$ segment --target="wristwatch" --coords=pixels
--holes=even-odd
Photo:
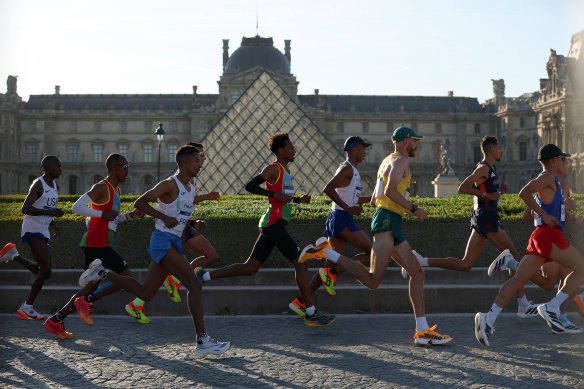
[[[412,206],[410,210],[411,213],[414,213],[418,208],[419,207],[415,204],[412,204]]]

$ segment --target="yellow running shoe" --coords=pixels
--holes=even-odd
[[[144,311],[144,307],[135,305],[133,301],[126,305],[125,308],[127,313],[131,316],[137,321],[142,324],[148,324],[152,321],[145,315]]]
[[[325,252],[326,249],[332,249],[330,242],[326,238],[322,237],[316,241],[315,245],[308,244],[302,251],[299,257],[299,263],[303,263],[311,259],[316,259],[321,260],[326,259]]]
[[[289,304],[289,308],[293,311],[300,316],[304,318],[306,314],[306,308],[305,303],[301,302],[300,301],[297,297],[294,301]]]
[[[174,302],[178,303],[181,302],[181,298],[179,293],[179,289],[181,284],[174,281],[174,277],[172,275],[168,275],[170,276],[167,276],[163,283],[163,285],[167,291],[170,299]]]
[[[435,331],[437,325],[432,326],[434,327],[430,327],[425,331],[420,331],[416,330],[414,338],[416,344],[426,345],[428,344],[433,345],[449,343],[452,339],[449,335],[441,335]]]
[[[337,275],[331,273],[331,269],[329,268],[320,268],[319,271],[319,275],[328,294],[335,297],[336,293],[334,287],[336,283]]]

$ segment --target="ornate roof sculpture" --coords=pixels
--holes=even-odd
[[[267,143],[271,135],[280,131],[288,132],[297,152],[295,160],[290,166],[291,174],[294,178],[296,191],[319,196],[337,165],[345,159],[342,154],[309,117],[305,114],[294,100],[289,97],[268,72],[263,71],[221,118],[202,140],[208,158],[199,176],[198,186],[210,191],[215,190],[223,194],[246,194],[244,187],[251,178],[260,173],[262,168],[273,161],[274,157],[267,147]]]

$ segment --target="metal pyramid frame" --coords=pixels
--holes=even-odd
[[[321,195],[324,187],[344,158],[342,154],[331,141],[327,139],[323,131],[305,114],[297,103],[291,98],[268,72],[264,71],[257,77],[200,142],[205,146],[205,153],[209,156],[197,179],[197,186],[204,191],[217,191],[223,194],[248,194],[244,188],[251,178],[259,174],[265,166],[275,160],[267,145],[270,135],[280,131],[287,132],[297,152],[294,161],[289,166],[298,193],[307,193],[313,195]]]

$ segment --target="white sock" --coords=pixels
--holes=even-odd
[[[325,255],[327,259],[334,263],[337,263],[338,260],[341,255],[341,254],[329,248],[325,249]]]
[[[415,318],[416,322],[416,330],[423,332],[427,330],[428,328],[429,327],[425,316],[421,317],[417,317]]]
[[[549,302],[548,301],[547,305],[554,309],[559,309],[559,307],[569,296],[563,292],[559,291],[555,297]]]
[[[211,279],[210,273],[209,272],[205,272],[203,275],[203,280],[206,281],[210,281]]]
[[[33,305],[30,305],[25,302],[27,301],[23,302],[21,307],[24,308],[29,308],[27,309],[33,308]]]
[[[493,327],[496,320],[498,316],[502,311],[503,308],[498,306],[497,304],[493,303],[491,309],[487,314],[486,320],[487,324],[491,327]]]
[[[316,310],[314,305],[311,306],[307,308],[306,309],[306,316],[310,316],[314,315],[315,311]]]
[[[429,266],[428,263],[428,257],[420,257],[418,260],[420,264],[422,267],[426,267]]]
[[[525,293],[522,297],[517,299],[518,303],[518,305],[524,308],[528,307],[529,305],[529,301],[527,299]]]

